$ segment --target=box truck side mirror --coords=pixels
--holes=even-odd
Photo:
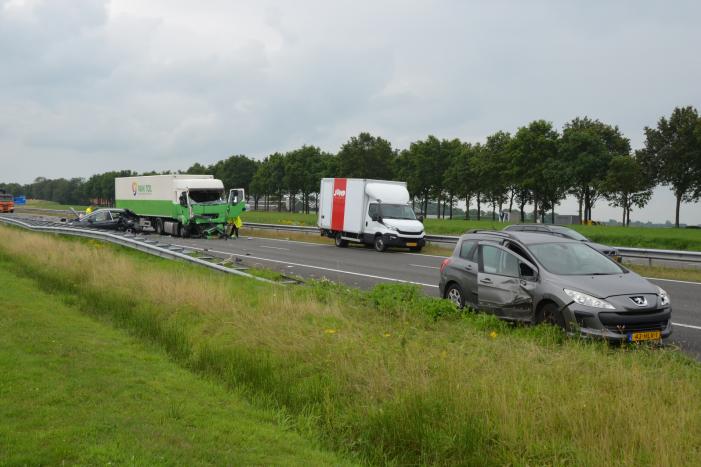
[[[418,217],[417,215],[417,220],[422,223],[424,222],[424,217],[423,215],[419,215]]]

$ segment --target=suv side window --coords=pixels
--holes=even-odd
[[[473,256],[473,250],[475,250],[475,247],[478,241],[474,240],[464,240],[461,245],[459,256],[463,259],[474,261]]]
[[[511,277],[519,277],[520,275],[518,259],[513,255],[497,247],[488,245],[481,245],[482,255],[482,270],[486,273],[506,276]]]

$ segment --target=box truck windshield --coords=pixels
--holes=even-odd
[[[218,190],[190,190],[189,193],[190,200],[195,203],[201,203],[224,202],[223,192]]]
[[[393,219],[415,220],[416,218],[412,208],[406,205],[394,204],[385,204],[371,203],[369,206],[369,212],[372,217],[377,216],[384,218]]]

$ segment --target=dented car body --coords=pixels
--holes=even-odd
[[[665,291],[584,243],[539,233],[477,231],[462,236],[450,258],[446,259],[441,267],[440,292],[442,297],[449,299],[459,306],[467,306],[487,312],[508,320],[533,323],[548,322],[560,326],[573,333],[619,341],[659,340],[671,335],[671,306],[669,297]]]

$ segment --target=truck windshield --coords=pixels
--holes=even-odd
[[[381,204],[379,207],[380,214],[382,218],[396,219],[415,220],[416,218],[414,213],[410,206],[406,205],[394,204]]]
[[[219,202],[223,201],[223,192],[216,190],[189,190],[189,196],[192,202],[197,203],[206,203]]]

